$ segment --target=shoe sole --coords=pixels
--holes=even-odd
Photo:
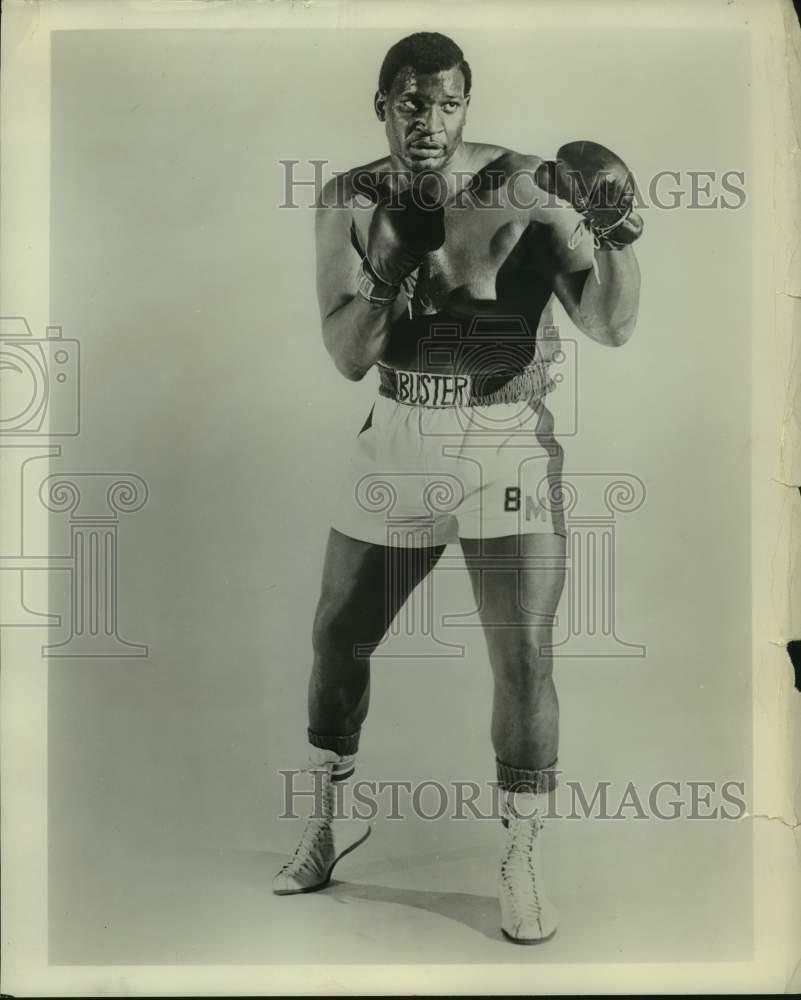
[[[558,928],[556,928],[548,935],[544,937],[534,938],[520,938],[510,935],[505,929],[501,928],[502,933],[508,941],[515,944],[522,945],[535,945],[545,943],[553,938]]]
[[[369,826],[363,835],[344,850],[335,858],[328,871],[325,879],[321,882],[312,886],[295,889],[273,889],[273,894],[280,896],[302,894],[319,891],[327,887],[330,883],[333,871],[340,860],[364,843],[371,833],[373,827]]]

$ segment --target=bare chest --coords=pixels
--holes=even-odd
[[[526,268],[530,260],[524,236],[528,227],[528,218],[521,212],[509,207],[457,207],[446,208],[445,217],[446,241],[440,249],[427,255],[415,277],[415,311],[420,313],[439,312],[447,309],[451,299],[455,296],[460,300],[498,301],[498,278],[500,273],[518,272]],[[361,245],[366,248],[372,208],[354,210],[355,222]]]

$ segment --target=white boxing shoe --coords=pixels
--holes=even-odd
[[[542,818],[537,815],[527,819],[510,814],[507,820],[507,842],[500,865],[499,894],[502,920],[501,927],[504,934],[510,941],[520,944],[536,944],[547,940],[552,937],[558,927],[558,916],[545,891],[540,853],[542,832],[544,824]]]
[[[286,895],[311,892],[325,888],[330,882],[333,870],[338,861],[362,844],[370,834],[372,828],[368,825],[363,833],[343,850],[337,851],[333,829],[334,804],[335,792],[331,777],[333,761],[326,761],[314,767],[319,771],[322,782],[320,815],[311,816],[307,821],[298,844],[292,856],[280,869],[273,879],[273,894]]]

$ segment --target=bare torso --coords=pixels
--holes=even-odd
[[[553,290],[546,228],[532,223],[530,209],[532,160],[496,146],[466,143],[466,172],[476,178],[474,191],[456,197],[445,209],[446,241],[440,249],[428,255],[410,284],[409,311],[395,322],[383,362],[402,369],[455,373],[514,373],[534,359],[537,325],[549,321],[551,296]],[[351,201],[353,246],[357,253],[364,253],[374,206],[363,200]],[[378,172],[390,169],[388,158],[369,165],[369,169]],[[506,178],[517,169],[518,179],[513,191]]]

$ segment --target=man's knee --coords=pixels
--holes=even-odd
[[[553,670],[552,647],[553,637],[553,630],[549,625],[540,627],[510,627],[497,630],[490,641],[492,667],[496,682],[516,686],[534,685],[551,680]]]
[[[322,598],[315,614],[312,632],[312,641],[315,658],[320,662],[367,660],[383,636],[375,634],[378,630],[358,614],[358,609],[349,607],[337,601]]]

